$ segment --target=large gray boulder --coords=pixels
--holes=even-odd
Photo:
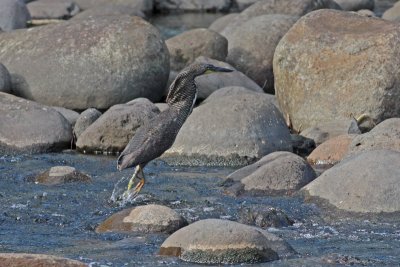
[[[102,113],[96,109],[92,108],[89,108],[81,113],[77,119],[73,130],[74,138],[77,140],[82,133],[83,132],[94,122],[102,115]]]
[[[276,236],[261,229],[226,220],[212,219],[206,219],[194,223],[179,230],[166,239],[161,246],[159,254],[167,256],[176,256],[185,261],[207,264],[227,264],[250,263],[271,261],[276,260],[287,255],[293,255],[294,251],[288,243]]]
[[[0,154],[33,153],[38,153],[60,150],[69,147],[72,139],[72,129],[70,123],[58,112],[52,108],[8,94],[0,92]]]
[[[228,11],[231,5],[231,0],[167,0],[169,1],[161,0],[155,0],[155,10],[164,12],[175,11],[188,11],[192,12],[217,11]]]
[[[314,10],[326,8],[330,8],[341,9],[339,5],[332,0],[295,0],[297,1],[289,0],[262,0],[258,1],[243,11],[230,22],[224,29],[221,33],[222,35],[226,36],[239,27],[247,21],[258,16],[269,14],[282,14],[300,17]]]
[[[243,193],[250,193],[260,195],[280,195],[291,194],[310,182],[316,178],[316,174],[312,168],[304,159],[297,155],[290,152],[284,152],[278,151],[265,156],[255,163],[237,170],[229,175],[223,184],[229,185],[226,190],[230,193],[237,196]]]
[[[77,14],[80,10],[77,4],[72,0],[37,0],[27,4],[27,7],[32,18],[33,19],[67,19]]]
[[[138,17],[122,16],[109,16],[96,19],[79,20],[2,34],[0,41],[0,61],[5,64],[14,77],[15,83],[12,88],[18,95],[45,104],[81,110],[93,107],[100,109],[105,109],[115,104],[124,103],[137,97],[145,97],[155,101],[161,98],[169,73],[169,57],[168,50],[158,30],[150,24]]]
[[[73,110],[68,109],[61,107],[57,107],[53,106],[52,108],[54,109],[64,116],[68,121],[71,125],[73,128],[76,122],[79,117],[79,113]]]
[[[325,172],[311,183],[304,187],[304,191],[312,197],[317,197],[326,200],[335,207],[348,211],[366,213],[395,212],[400,212],[400,187],[396,185],[400,183],[400,152],[388,150],[374,150],[358,154],[352,157],[346,159]]]
[[[104,114],[88,127],[85,131],[80,134],[76,143],[76,146],[79,151],[86,153],[92,153],[98,151],[113,153],[122,151],[133,136],[137,129],[147,121],[157,115],[159,112],[158,108],[152,103],[148,99],[136,99],[125,104],[120,104],[113,106],[108,110]]]
[[[227,42],[226,38],[215,32],[207,29],[194,29],[181,33],[165,41],[170,54],[170,65],[172,70],[178,71],[194,62],[195,59],[200,56],[204,56],[219,60],[224,61],[227,55],[228,42]]]
[[[396,23],[388,22],[381,19],[365,17],[354,13],[331,10],[318,10],[304,16],[290,29],[280,42],[275,51],[273,68],[275,79],[275,89],[279,104],[285,116],[290,118],[293,128],[297,130],[319,125],[325,121],[347,119],[351,116],[357,117],[365,113],[373,120],[378,123],[386,118],[400,116],[400,108],[400,48],[397,44],[400,37],[400,29]]]
[[[164,159],[168,162],[175,164],[190,165],[223,165],[236,166],[249,164],[272,152],[281,150],[292,151],[292,146],[289,131],[280,112],[272,102],[269,96],[259,93],[244,94],[221,97],[205,103],[194,109],[192,113],[182,127],[172,147],[164,153]]]
[[[27,21],[31,19],[29,12],[24,2],[19,0],[0,0],[0,28],[4,31],[10,31],[16,29],[26,28]]]
[[[11,89],[11,76],[9,72],[6,67],[2,64],[0,62],[0,92],[9,93],[10,93]]]
[[[70,259],[55,256],[51,255],[39,254],[17,253],[0,253],[0,261],[3,266],[11,266],[15,267],[22,266],[41,266],[64,267],[86,267],[87,265],[82,262]]]
[[[247,21],[229,33],[225,34],[228,41],[228,54],[226,61],[234,66],[238,70],[244,73],[264,89],[265,92],[274,93],[274,79],[272,65],[275,48],[282,37],[299,18],[295,16],[276,14],[271,14],[269,15],[261,15]]]
[[[380,123],[369,132],[356,136],[352,141],[349,146],[347,155],[353,155],[365,151],[383,149],[394,150],[400,152],[400,118],[390,118]]]
[[[400,2],[396,2],[393,6],[385,11],[382,16],[383,19],[393,21],[399,22],[400,20]]]
[[[234,17],[238,16],[238,13],[232,13],[225,15],[217,19],[213,22],[211,24],[209,27],[209,29],[219,33],[234,19]]]

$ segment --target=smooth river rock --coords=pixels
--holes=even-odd
[[[348,155],[353,155],[364,151],[382,149],[394,150],[400,152],[400,118],[390,118],[380,123],[374,127],[371,131],[355,137],[350,144],[348,151]]]
[[[40,254],[16,253],[0,253],[0,265],[6,267],[25,267],[29,266],[34,267],[43,267],[47,266],[56,267],[87,267],[87,264],[82,262],[70,259],[50,255]]]
[[[295,221],[288,217],[285,212],[281,210],[271,206],[267,206],[263,204],[258,205],[244,206],[240,208],[238,214],[239,218],[238,222],[249,225],[254,225],[261,228],[265,229],[271,227],[277,228],[282,227],[287,227],[293,225]]]
[[[133,136],[137,129],[147,121],[157,115],[159,111],[157,107],[147,99],[142,98],[136,99],[125,104],[121,104],[113,106],[79,135],[76,146],[79,151],[86,153],[92,153],[98,151],[113,153],[122,151]]]
[[[383,19],[393,21],[399,22],[400,20],[400,2],[396,2],[393,6],[385,11],[382,16]]]
[[[331,10],[318,10],[303,16],[287,33],[281,40],[275,51],[273,68],[275,79],[275,89],[279,104],[285,117],[290,117],[294,130],[304,129],[334,119],[346,119],[366,114],[374,121],[378,123],[387,118],[399,116],[400,90],[400,48],[397,44],[400,37],[400,29],[397,24],[377,18],[364,17],[354,13]]]
[[[250,263],[271,261],[279,259],[281,255],[293,254],[294,250],[282,239],[261,229],[249,226],[232,221],[216,219],[206,219],[194,223],[179,230],[166,239],[161,246],[159,254],[166,256],[176,256],[185,261],[206,264],[229,264]]]
[[[14,77],[13,91],[20,96],[45,104],[73,109],[82,110],[92,107],[100,109],[106,109],[115,104],[124,103],[137,97],[145,97],[155,101],[161,99],[169,74],[169,57],[168,50],[158,30],[153,26],[139,17],[122,16],[107,16],[96,19],[77,20],[7,33],[2,34],[0,41],[0,59]]]
[[[55,166],[53,167],[52,167],[47,171],[38,175],[35,179],[36,184],[37,183],[49,185],[56,185],[65,183],[76,182],[89,182],[92,180],[91,177],[86,174],[82,173],[78,171],[73,167],[67,166]]]
[[[164,153],[163,159],[173,164],[186,165],[216,165],[237,166],[249,164],[272,152],[281,150],[292,151],[290,133],[280,112],[273,103],[270,97],[264,94],[256,93],[252,94],[244,94],[221,97],[205,103],[195,108],[181,129],[172,147]]]
[[[52,108],[54,109],[64,116],[69,122],[73,128],[76,122],[80,115],[79,113],[73,110],[68,109],[61,107],[57,107],[53,106]]]
[[[10,31],[16,29],[26,28],[27,21],[31,19],[29,12],[24,2],[19,0],[0,0],[0,29],[4,31]]]
[[[400,187],[396,185],[400,183],[400,152],[388,150],[374,150],[361,153],[345,159],[338,164],[326,171],[316,179],[302,189],[311,197],[316,197],[326,200],[331,204],[339,209],[354,212],[367,213],[396,212],[400,212]]]
[[[240,169],[230,174],[224,182],[227,193],[232,194],[236,196],[245,193],[249,193],[257,195],[289,195],[298,190],[316,178],[316,174],[313,169],[304,159],[297,155],[290,152],[278,151],[265,156],[255,163]]]
[[[274,93],[274,79],[272,65],[275,48],[280,40],[284,35],[298,19],[299,17],[295,16],[278,14],[269,14],[255,17],[247,21],[229,33],[225,35],[228,41],[228,53],[226,61],[232,65],[238,70],[244,73],[253,80],[268,93]]]
[[[0,154],[31,153],[41,153],[60,150],[69,147],[72,139],[72,129],[70,123],[57,111],[50,107],[46,106],[8,94],[0,92]]]
[[[77,14],[80,10],[77,4],[72,0],[36,0],[29,3],[28,2],[27,7],[32,18],[33,19],[67,19]]]
[[[209,29],[219,33],[235,18],[238,14],[239,13],[231,13],[226,15],[225,15],[217,19],[213,22],[211,24],[209,27]]]
[[[81,133],[85,131],[89,126],[99,118],[102,114],[101,112],[94,108],[89,108],[81,113],[78,118],[75,124],[73,131],[73,134],[76,141],[81,134]]]
[[[74,20],[81,19],[85,19],[98,17],[105,16],[116,16],[121,15],[138,16],[144,18],[146,17],[144,13],[140,10],[134,7],[127,6],[123,5],[111,4],[103,4],[105,5],[101,5],[87,9],[74,16],[72,19]]]
[[[166,39],[166,44],[170,53],[171,70],[179,71],[191,64],[198,56],[204,56],[219,60],[224,61],[227,55],[228,42],[225,37],[214,31],[201,28],[203,29],[195,29],[186,31],[167,40]]]
[[[91,8],[95,8],[104,5],[110,5],[108,4],[127,6],[127,7],[136,9],[141,11],[148,15],[153,13],[154,7],[154,0],[111,0],[113,1],[107,0],[74,0],[78,5],[81,9],[86,10]]]
[[[139,206],[132,208],[125,209],[113,215],[107,219],[96,228],[96,232],[100,233],[105,232],[128,232],[153,233],[155,232],[172,233],[181,228],[187,225],[187,221],[175,211],[168,207],[154,204],[151,204],[143,206]]]

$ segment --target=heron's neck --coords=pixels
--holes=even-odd
[[[196,77],[185,76],[187,75],[182,75],[177,78],[171,86],[166,101],[169,106],[174,109],[182,116],[187,117],[191,112],[195,103],[197,96],[197,88],[194,79]]]

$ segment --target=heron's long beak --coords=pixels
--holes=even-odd
[[[233,72],[233,70],[221,67],[212,66],[214,67],[212,69],[208,69],[205,73],[206,74],[217,72]]]

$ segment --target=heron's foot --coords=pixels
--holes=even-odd
[[[133,183],[133,179],[130,180],[128,184],[128,189],[124,192],[123,197],[124,198],[128,198],[126,197],[132,198],[136,197],[139,193],[143,187],[145,183],[145,180],[146,179],[142,178],[140,180],[134,188],[132,190]]]

